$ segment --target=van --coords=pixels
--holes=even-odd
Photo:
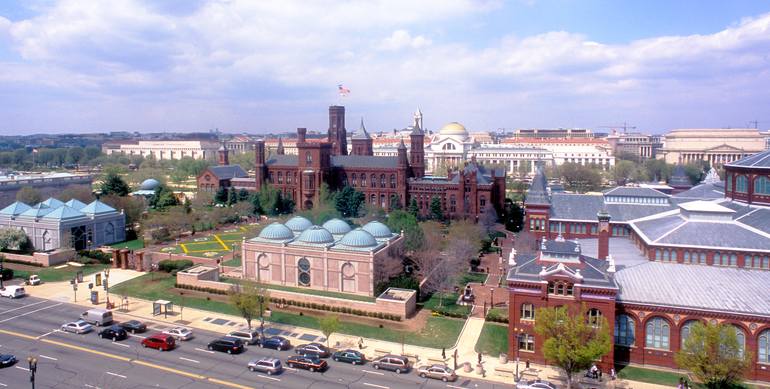
[[[228,337],[232,337],[240,339],[249,345],[253,345],[258,343],[260,336],[258,330],[254,329],[248,330],[250,329],[240,329],[242,330],[233,331],[227,334]]]
[[[398,355],[386,355],[372,361],[372,366],[376,369],[383,369],[393,371],[399,374],[408,372],[410,369],[409,361],[406,357]]]
[[[104,309],[97,308],[95,309],[91,309],[81,314],[81,319],[89,323],[99,326],[104,326],[109,324],[113,322],[112,312],[108,310]]]
[[[17,298],[22,297],[26,295],[25,290],[22,286],[15,285],[11,285],[4,288],[0,290],[0,297]]]

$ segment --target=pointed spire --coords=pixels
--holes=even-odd
[[[284,147],[282,141],[282,137],[279,137],[278,144],[276,149],[276,153],[279,155],[284,155],[285,151],[284,152]]]
[[[550,204],[550,198],[547,187],[547,181],[542,166],[538,165],[537,168],[537,172],[531,183],[529,190],[527,191],[525,203],[528,204]]]
[[[402,139],[401,137],[400,142],[398,146],[398,149],[401,149],[406,150],[406,148],[405,144],[403,140],[403,137]]]
[[[372,139],[366,130],[363,117],[361,117],[361,119],[360,126],[358,131],[352,135],[352,139]]]

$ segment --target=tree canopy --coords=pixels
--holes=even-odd
[[[22,202],[31,206],[35,204],[39,203],[43,200],[42,196],[38,190],[33,187],[29,186],[23,186],[16,194],[16,200]]]
[[[353,188],[349,186],[346,186],[339,191],[337,191],[333,196],[334,208],[344,217],[348,218],[353,217],[357,217],[365,201],[365,195],[361,192],[357,191]]]
[[[430,218],[434,220],[441,221],[444,219],[443,209],[442,205],[441,200],[437,195],[431,198],[429,209],[430,211]]]
[[[696,321],[690,328],[689,336],[684,340],[682,348],[675,356],[675,361],[680,368],[688,370],[709,388],[726,388],[734,386],[741,382],[744,373],[751,363],[752,355],[745,350],[745,346],[739,343],[736,333],[736,327],[726,324],[704,324]]]
[[[248,328],[251,329],[252,327],[251,323],[254,318],[262,316],[268,305],[269,299],[269,293],[267,289],[258,284],[251,282],[246,282],[235,285],[229,296],[230,303],[238,310],[242,317],[246,320]]]
[[[386,225],[395,233],[400,233],[403,229],[405,237],[405,242],[404,246],[406,250],[411,251],[419,249],[423,243],[423,235],[416,218],[408,212],[401,210],[395,210],[390,212],[385,222]]]
[[[109,172],[105,177],[100,188],[102,195],[109,195],[113,194],[119,196],[127,196],[131,191],[128,185],[117,173],[113,172]]]

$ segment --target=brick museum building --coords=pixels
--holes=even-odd
[[[614,348],[600,360],[606,372],[614,363],[677,368],[673,358],[696,321],[733,325],[741,347],[753,357],[745,377],[750,380],[770,381],[770,265],[770,211],[767,207],[764,186],[770,172],[770,150],[725,165],[727,179],[722,183],[713,171],[704,182],[684,192],[667,195],[649,188],[617,187],[596,195],[552,193],[542,172],[533,182],[525,202],[527,228],[539,237],[537,253],[516,255],[510,260],[511,267],[507,277],[509,289],[510,356],[545,363],[540,349],[543,340],[534,333],[535,310],[540,307],[566,306],[574,313],[583,313],[590,322],[604,316],[610,325]],[[609,244],[610,236],[629,240],[641,253],[642,261],[632,262],[620,255],[614,256]],[[597,238],[597,258],[583,255],[579,239]]]
[[[347,186],[364,193],[367,203],[390,209],[395,202],[405,207],[415,198],[421,213],[428,215],[431,198],[438,197],[441,201],[445,215],[455,218],[476,218],[489,204],[499,210],[503,207],[505,194],[505,171],[500,169],[487,169],[473,159],[460,168],[450,171],[446,177],[425,176],[424,133],[417,120],[409,137],[410,149],[401,140],[395,156],[373,156],[372,138],[363,126],[349,138],[345,126],[345,107],[332,105],[329,109],[329,123],[328,136],[326,140],[307,139],[305,127],[297,130],[296,155],[286,155],[280,143],[273,155],[266,155],[264,141],[257,141],[254,146],[256,171],[253,176],[243,177],[229,163],[226,149],[220,149],[220,166],[207,169],[198,178],[198,191],[214,191],[222,186],[259,191],[265,183],[272,185],[294,201],[298,209],[310,209],[319,201],[321,185],[326,183],[331,190],[337,190]],[[351,154],[348,154],[348,140],[351,144]]]

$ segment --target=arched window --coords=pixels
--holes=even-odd
[[[656,261],[660,261],[662,259],[661,256],[661,250],[659,249],[655,249],[655,259]]]
[[[305,258],[301,258],[298,262],[298,281],[299,285],[306,286],[310,286],[311,282],[310,268],[311,266],[309,260]]]
[[[668,262],[670,261],[669,250],[665,249],[664,251],[663,249],[663,255],[662,259],[664,262]]]
[[[355,281],[355,268],[353,264],[349,262],[342,265],[341,272],[342,281],[341,284],[342,290],[350,292],[355,291],[356,282]]]
[[[291,172],[287,172],[286,175],[286,184],[288,185],[292,184],[292,174]]]
[[[745,352],[746,338],[744,331],[737,326],[733,326],[735,330],[739,351],[739,356],[742,358]]]
[[[370,179],[371,177],[371,187],[374,188],[376,187],[376,180],[377,182],[376,176],[375,174],[371,174]]]
[[[385,174],[381,174],[380,177],[380,188],[386,188],[386,178]]]
[[[770,363],[770,329],[766,329],[759,334],[758,341],[758,362],[763,363]]]
[[[393,189],[397,188],[396,187],[396,176],[395,174],[391,174],[390,177],[390,187]]]
[[[762,195],[770,195],[770,179],[761,175],[754,180],[754,193]]]
[[[306,152],[306,157],[305,155],[306,161],[306,165],[309,166],[312,164],[312,155],[310,151]]]
[[[357,184],[357,177],[356,173],[352,173],[351,178],[351,182],[353,187],[355,187]]]
[[[683,349],[686,340],[689,336],[691,332],[692,326],[698,322],[697,320],[690,320],[686,322],[685,322],[680,331],[680,347],[682,347]]]
[[[683,262],[686,263],[690,263],[690,253],[689,251],[685,251],[683,257]]]
[[[533,304],[525,303],[521,305],[521,313],[520,318],[523,320],[534,320],[535,316],[535,312]]]
[[[370,203],[374,205],[377,203],[377,198],[375,194],[371,194],[370,197]]]
[[[647,322],[646,327],[646,347],[665,350],[669,350],[670,328],[669,324],[662,317],[654,317]]]
[[[279,184],[283,184],[283,176],[282,172],[278,172],[277,175],[277,183]]]
[[[707,264],[707,256],[705,252],[703,252],[699,254],[699,263],[704,265]]]
[[[741,175],[736,178],[736,192],[743,193],[747,193],[748,191],[748,180],[746,176]]]
[[[735,254],[730,254],[729,261],[729,266],[733,266],[733,267],[737,266],[737,255]]]
[[[587,313],[588,324],[594,327],[598,327],[601,323],[602,314],[601,311],[595,308],[591,308]]]
[[[678,260],[677,256],[677,252],[676,250],[672,250],[671,253],[671,261],[673,262],[677,262]]]
[[[343,172],[341,176],[342,180],[342,183],[343,187],[348,185],[347,175],[344,173]]]
[[[366,174],[361,174],[361,187],[366,187],[367,182],[366,181]]]
[[[635,322],[630,316],[623,314],[617,316],[615,323],[614,335],[615,339],[615,344],[625,346],[633,346],[635,339]]]
[[[104,238],[105,243],[111,243],[115,242],[115,228],[112,222],[110,222],[106,224],[104,232],[105,237]],[[46,229],[46,233],[48,232]]]

